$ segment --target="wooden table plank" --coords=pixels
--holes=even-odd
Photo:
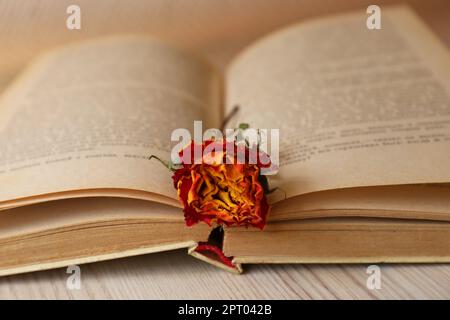
[[[173,251],[91,264],[81,266],[81,290],[67,290],[66,285],[67,275],[66,268],[0,278],[0,299],[54,299],[58,298],[67,299],[222,299],[406,299],[450,299],[450,265],[381,265],[381,289],[369,290],[366,285],[367,278],[366,265],[262,265],[246,266],[246,272],[241,275],[232,274],[203,263],[187,255],[184,250]]]

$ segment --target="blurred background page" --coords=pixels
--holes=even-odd
[[[0,52],[0,90],[34,57],[49,48],[74,41],[106,35],[127,33],[150,34],[203,54],[216,65],[222,68],[246,45],[269,32],[288,24],[318,16],[351,10],[360,9],[364,12],[369,5],[376,4],[381,7],[393,4],[408,3],[418,14],[446,44],[450,45],[450,2],[446,0],[414,0],[406,1],[386,0],[382,1],[348,0],[344,1],[322,0],[244,0],[240,1],[228,0],[134,0],[125,1],[113,0],[42,0],[38,1],[20,0],[1,0],[0,5],[0,41],[2,50]],[[81,30],[68,30],[65,25],[68,15],[65,10],[72,4],[78,4],[81,9]]]

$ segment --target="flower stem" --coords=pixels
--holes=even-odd
[[[222,123],[221,128],[222,133],[224,131],[226,126],[232,118],[236,115],[240,108],[239,105],[235,105],[231,111],[225,118]]]

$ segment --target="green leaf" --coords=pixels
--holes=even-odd
[[[170,171],[175,171],[179,169],[180,167],[181,169],[181,165],[180,164],[176,164],[171,161],[168,162],[168,167]]]
[[[238,128],[242,130],[246,130],[246,129],[250,128],[250,125],[247,123],[240,123],[238,127]]]

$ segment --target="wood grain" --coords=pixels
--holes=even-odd
[[[0,278],[0,299],[126,299],[130,298],[173,299],[406,299],[450,299],[450,265],[382,265],[382,289],[369,291],[366,286],[367,277],[365,265],[270,265],[246,266],[246,274],[239,276],[230,274],[189,257],[183,250],[155,254],[87,265],[82,266],[82,290],[67,290],[66,285],[67,274],[61,269]],[[374,1],[354,0],[343,1],[251,0],[178,0],[121,1],[117,0],[75,1],[82,7],[82,31],[68,31],[65,27],[66,7],[74,2],[70,0],[44,0],[40,1],[14,0],[1,0],[0,5],[0,88],[4,87],[31,58],[53,46],[88,38],[117,33],[149,33],[168,39],[205,55],[222,69],[237,52],[250,42],[275,28],[309,17],[353,9],[364,9]],[[450,2],[446,0],[419,1],[408,1],[446,44],[450,46]],[[380,6],[403,1],[376,1]]]
[[[246,266],[246,272],[242,275],[235,275],[211,266],[188,256],[184,250],[179,250],[81,266],[81,290],[67,290],[66,285],[66,269],[61,269],[0,278],[0,298],[7,299],[162,299],[170,298],[175,299],[441,299],[450,298],[450,265],[381,265],[381,290],[369,290],[366,285],[367,278],[366,265],[260,265]]]

